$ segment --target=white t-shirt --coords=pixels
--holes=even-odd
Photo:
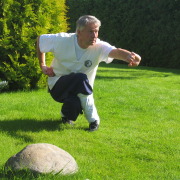
[[[75,36],[75,49],[77,61],[79,61],[83,55],[87,50],[88,49],[84,49],[82,48],[78,45],[77,36]]]
[[[93,87],[95,77],[96,73],[99,63],[103,61],[107,63],[111,63],[113,59],[108,57],[108,56],[112,49],[115,49],[115,47],[110,45],[109,43],[102,41],[98,38],[95,45],[90,46],[86,49],[84,49],[80,48],[77,42],[77,35],[74,33],[60,33],[56,34],[45,34],[40,36],[39,43],[40,50],[42,53],[51,52],[54,54],[54,58],[52,62],[53,72],[54,70],[55,76],[53,77],[48,77],[48,85],[51,90],[60,76],[71,74],[69,73],[78,73],[78,72],[86,74],[89,80],[90,85]]]

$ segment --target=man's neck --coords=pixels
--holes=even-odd
[[[78,38],[78,35],[77,37],[77,42],[80,48],[81,47],[82,49],[86,49],[90,46],[87,45]]]

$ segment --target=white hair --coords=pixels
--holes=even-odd
[[[100,28],[101,24],[101,21],[94,16],[89,15],[86,15],[82,16],[77,20],[76,25],[76,34],[78,30],[82,30],[87,24],[92,24],[90,23],[98,25]]]

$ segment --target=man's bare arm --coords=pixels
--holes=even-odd
[[[114,49],[109,53],[109,57],[119,60],[122,60],[128,63],[128,66],[132,67],[134,66],[138,66],[141,60],[141,57],[137,54],[133,52],[128,51],[128,50],[117,48],[118,49]]]
[[[44,74],[49,76],[50,77],[54,76],[55,75],[53,71],[53,68],[52,67],[48,67],[46,66],[45,57],[45,53],[43,53],[40,51],[39,44],[39,36],[37,39],[37,56],[39,60],[40,67],[42,70],[42,71]]]

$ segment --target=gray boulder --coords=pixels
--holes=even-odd
[[[36,144],[32,144],[27,146],[22,150],[18,153],[8,159],[5,165],[6,168],[13,170],[17,170],[28,169],[33,172],[42,173],[52,173],[54,174],[59,173],[63,175],[73,174],[77,172],[78,170],[78,166],[74,158],[67,152],[54,145],[50,144],[43,143],[40,143]]]

